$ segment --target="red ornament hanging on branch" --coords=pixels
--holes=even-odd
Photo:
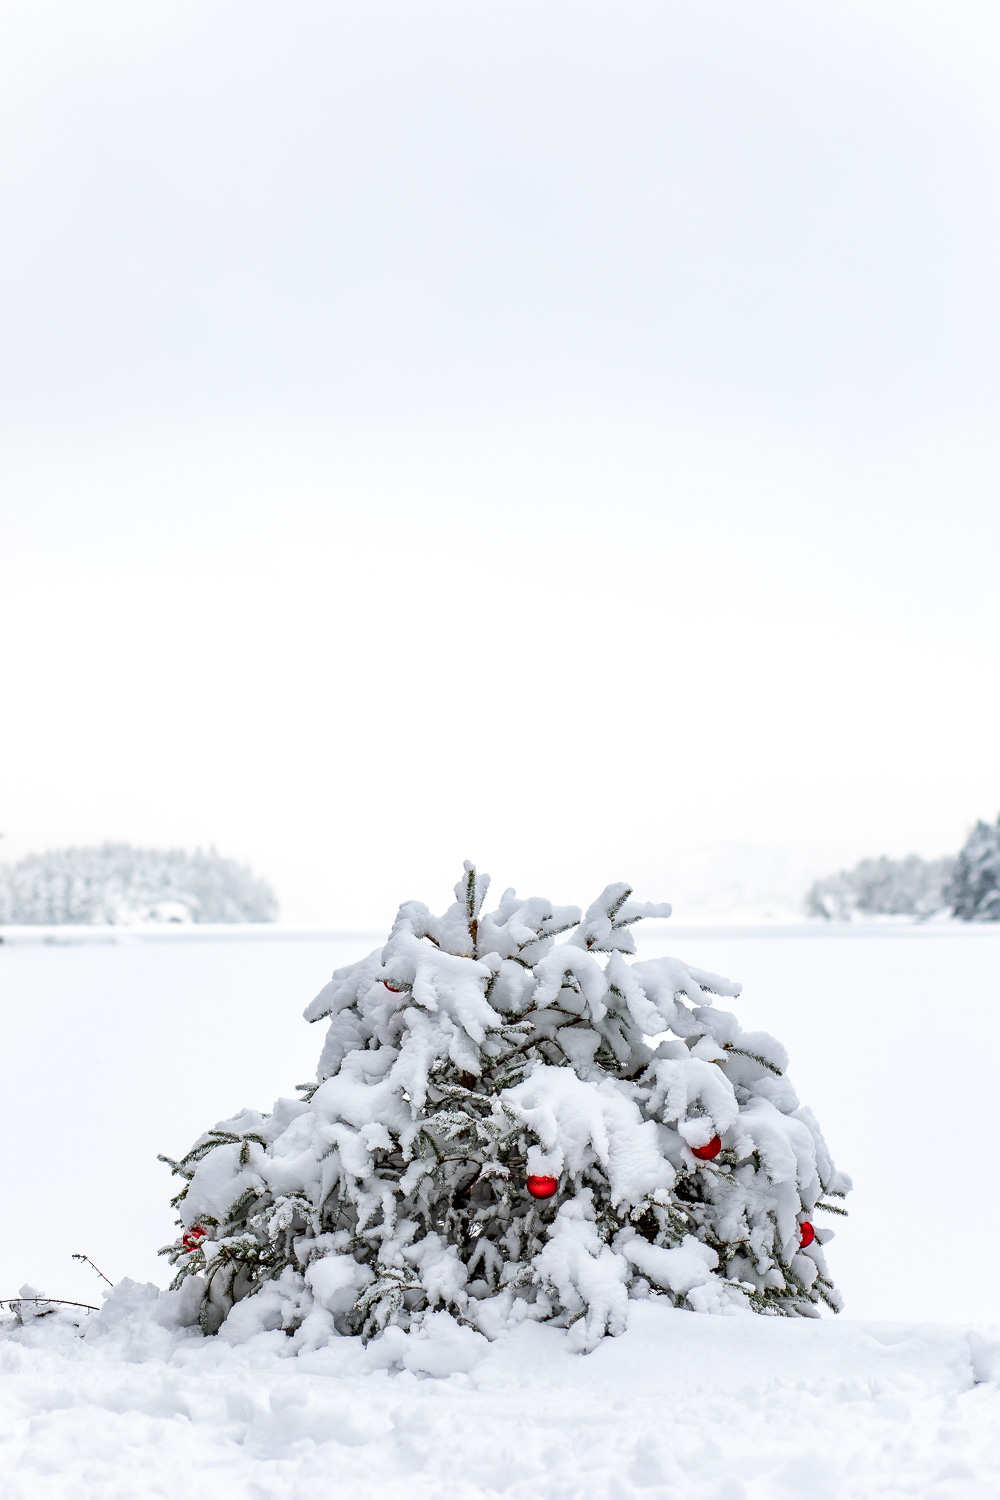
[[[207,1231],[201,1225],[195,1225],[186,1231],[182,1238],[182,1247],[184,1251],[190,1252],[199,1248],[201,1242],[206,1236]]]
[[[810,1221],[804,1221],[799,1225],[800,1237],[800,1247],[805,1248],[815,1241],[815,1232],[814,1227]]]
[[[388,981],[383,981],[384,987],[390,992],[396,994],[403,993],[403,987],[396,987],[388,983]]]
[[[690,1148],[693,1154],[697,1159],[706,1161],[715,1159],[722,1151],[722,1143],[719,1136],[715,1134],[705,1145]]]
[[[552,1176],[540,1175],[532,1175],[527,1177],[526,1184],[529,1194],[535,1198],[544,1199],[553,1196],[558,1189],[558,1179]]]

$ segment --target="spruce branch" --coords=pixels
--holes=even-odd
[[[778,1077],[783,1076],[782,1070],[762,1055],[756,1052],[741,1048],[731,1043],[722,1043],[723,1050],[732,1054],[746,1057],[765,1067]]]

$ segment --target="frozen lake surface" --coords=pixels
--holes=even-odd
[[[26,1280],[54,1295],[97,1301],[98,1282],[70,1256],[86,1252],[111,1276],[166,1282],[167,1265],[155,1253],[173,1235],[172,1180],[156,1154],[180,1155],[201,1131],[245,1104],[265,1107],[313,1075],[324,1029],[304,1024],[300,1012],[335,969],[377,946],[377,937],[230,930],[216,935],[188,929],[112,942],[93,932],[83,941],[41,942],[42,933],[9,934],[0,952],[5,1041],[0,1113],[8,1228],[0,1243],[0,1296],[13,1295]],[[732,1005],[745,1026],[770,1030],[788,1046],[797,1091],[815,1110],[839,1165],[856,1178],[850,1211],[828,1253],[852,1318],[963,1321],[1000,1319],[1000,1302],[990,1250],[1000,1231],[1000,1208],[989,1184],[999,1141],[996,1076],[1000,1047],[1000,928],[894,927],[685,928],[650,922],[642,939],[643,956],[665,951],[744,982],[743,996]]]

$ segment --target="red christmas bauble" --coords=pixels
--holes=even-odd
[[[812,1244],[815,1238],[815,1232],[814,1227],[810,1221],[804,1221],[799,1225],[800,1233],[800,1246],[804,1248]]]
[[[705,1145],[698,1147],[691,1147],[692,1154],[699,1160],[712,1160],[719,1155],[722,1149],[722,1143],[720,1137],[715,1135]]]
[[[551,1176],[537,1175],[527,1177],[526,1185],[529,1193],[533,1197],[542,1199],[552,1197],[558,1189],[558,1179]]]
[[[202,1239],[206,1236],[206,1231],[201,1225],[195,1225],[185,1232],[182,1239],[182,1248],[189,1252],[198,1248]]]
[[[400,987],[394,987],[386,981],[383,981],[384,986],[390,993],[402,993],[403,989]]]

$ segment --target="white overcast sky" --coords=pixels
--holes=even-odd
[[[995,3],[507,0],[196,0],[37,0],[6,8],[0,51],[3,516],[0,534],[0,821],[7,855],[76,840],[219,845],[273,879],[289,918],[345,926],[384,919],[409,895],[440,905],[465,856],[517,887],[586,902],[607,879],[627,878],[683,915],[694,869],[789,862],[820,871],[868,853],[947,852],[1000,804],[997,599],[1000,354],[1000,11]]]

